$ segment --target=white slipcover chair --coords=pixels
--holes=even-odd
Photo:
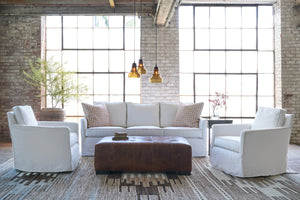
[[[29,106],[14,106],[12,112],[7,112],[10,133],[12,142],[14,158],[14,167],[18,170],[30,172],[55,172],[72,171],[77,168],[80,157],[78,139],[78,123],[72,122],[42,121],[37,121],[34,115],[32,108]]]
[[[252,124],[220,124],[212,126],[212,137],[210,161],[213,167],[234,176],[243,177],[251,177],[275,175],[285,173],[287,166],[287,155],[293,119],[293,115],[287,114],[285,110],[281,109],[262,107],[260,107]]]

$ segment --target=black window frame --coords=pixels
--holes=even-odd
[[[122,77],[122,93],[118,94],[111,94],[109,91],[108,94],[101,94],[95,93],[94,89],[86,93],[81,95],[92,97],[94,101],[98,101],[96,99],[97,96],[108,96],[108,101],[111,101],[109,100],[111,96],[118,96],[118,98],[122,99],[123,102],[126,102],[126,97],[135,96],[141,96],[141,93],[137,94],[126,93],[126,85],[127,87],[126,81],[127,77],[126,77],[128,72],[124,69],[124,71],[110,71],[110,68],[108,68],[108,71],[98,72],[100,71],[94,71],[94,63],[92,71],[78,71],[78,67],[77,69],[75,73],[74,73],[77,78],[77,81],[81,82],[79,77],[82,75],[88,75],[93,77],[93,81],[96,75],[102,74],[105,75],[121,75]],[[126,51],[131,52],[136,51],[140,51],[140,49],[135,47],[134,49],[128,48],[130,49],[126,49],[126,44],[125,40],[126,36],[126,28],[133,29],[135,32],[136,28],[137,27],[126,27],[126,17],[128,17],[124,15],[122,16],[123,20],[123,27],[121,28],[123,32],[122,40],[123,40],[122,44],[122,48],[64,48],[64,29],[65,29],[63,24],[64,18],[64,16],[58,16],[60,17],[61,25],[59,26],[61,29],[61,39],[60,37],[61,42],[60,49],[59,48],[55,49],[51,49],[45,48],[45,52],[58,51],[62,53],[66,51],[82,52],[87,51],[95,52],[104,51],[109,52],[118,51],[122,51],[125,53]],[[67,117],[74,118],[82,117],[84,115],[80,115],[77,111],[77,115],[71,114],[72,115],[67,115]],[[81,100],[77,99],[77,105],[79,105],[80,101]],[[92,84],[95,89],[95,80]],[[75,17],[79,17],[81,15],[74,15]],[[48,29],[47,25],[46,27],[45,26],[46,30]],[[94,30],[94,27],[90,28]],[[76,25],[77,29],[78,31],[78,25],[77,27]],[[121,15],[117,15],[115,16],[119,16]],[[61,54],[61,58],[63,57]],[[52,27],[49,28],[52,29]],[[131,16],[134,17],[136,16]]]
[[[259,34],[258,35],[259,27],[259,6],[273,6],[273,15],[274,13],[274,6],[271,4],[182,4],[179,6],[193,6],[193,49],[189,50],[194,52],[201,51],[212,52],[221,51],[225,53],[229,51],[247,52],[258,52],[263,50],[259,50],[258,46]],[[196,24],[195,13],[196,7],[224,7],[226,11],[226,7],[256,7],[256,25],[255,29],[256,35],[256,40],[255,49],[243,49],[241,46],[241,49],[226,49],[226,42],[224,49],[196,49]],[[256,85],[255,104],[256,112],[258,109],[258,100],[259,96],[258,92],[259,82],[259,75],[258,71],[255,73],[249,73],[245,72],[237,73],[227,73],[225,70],[225,73],[203,72],[204,73],[199,72],[195,72],[191,73],[193,77],[193,103],[196,103],[197,96],[202,96],[196,94],[196,75],[222,75],[226,77],[228,75],[254,75],[256,78]],[[221,116],[220,118],[225,119],[253,119],[255,116],[239,116],[241,117],[228,116],[225,110],[225,116]],[[275,61],[275,53],[275,49],[271,50],[266,50],[272,52],[273,52],[273,61]],[[210,93],[209,98],[216,96]],[[204,118],[210,118],[210,116],[204,116]],[[273,72],[274,81],[275,79],[275,73]],[[273,37],[274,35],[274,25],[273,28]],[[181,95],[184,96],[191,96],[189,95]],[[225,30],[227,28],[225,23]],[[275,90],[275,84],[273,89]],[[242,97],[245,95],[239,95]],[[274,100],[274,106],[275,104],[275,98]],[[243,30],[242,26],[240,29]],[[225,42],[226,40],[226,35],[225,36]],[[186,51],[185,49],[181,51]],[[207,29],[211,29],[210,27]],[[226,85],[225,90],[226,92]],[[208,95],[203,95],[206,96]],[[226,30],[225,33],[226,34]]]
[[[62,38],[61,36],[62,41],[61,42],[61,50],[68,50],[83,51],[88,50],[86,51],[104,50],[102,51],[115,50],[125,50],[125,16],[122,16],[123,20],[123,28],[122,26],[123,34],[123,39],[122,48],[65,48],[64,45],[64,19],[63,21],[64,17],[65,16],[61,16],[61,30]],[[77,27],[77,33],[78,31],[78,25]],[[94,27],[91,28],[94,29]],[[78,17],[77,15],[76,17]]]

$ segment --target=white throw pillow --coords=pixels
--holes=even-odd
[[[36,119],[33,111],[31,107],[32,106],[15,106],[14,105],[13,110],[15,117],[17,123],[19,124],[31,126],[38,126],[38,123]]]
[[[110,120],[111,126],[115,126],[126,127],[126,107],[126,103],[124,102],[99,102],[95,101],[94,104],[95,105],[101,104],[104,103],[106,104],[110,117]]]
[[[127,103],[127,127],[136,126],[159,126],[159,105],[158,103],[150,104],[143,104],[131,103]]]
[[[252,125],[252,129],[260,129],[271,128],[280,127],[284,125],[285,119],[286,110],[282,109],[274,108],[263,107],[259,107],[259,108],[253,123]]]
[[[108,111],[105,103],[96,105],[91,105],[86,103],[82,103],[83,110],[85,115],[85,117],[87,120],[87,126],[90,127],[97,127],[106,126],[110,126],[110,119]]]
[[[180,104],[178,103],[160,103],[160,123],[161,127],[169,127],[173,126],[173,122],[175,117]]]
[[[176,116],[173,123],[173,126],[180,127],[195,127],[195,128],[199,127],[199,121],[204,104],[202,101],[201,103],[197,103],[189,105],[182,104],[180,105],[176,114]]]

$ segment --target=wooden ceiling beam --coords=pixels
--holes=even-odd
[[[80,5],[86,6],[103,5],[110,5],[110,0],[46,0],[48,1],[42,0],[0,0],[0,5],[75,5],[73,6]],[[119,4],[128,4],[133,5],[134,1],[135,0],[114,0],[114,3],[118,5]],[[155,0],[142,0],[142,3],[148,4],[150,3],[155,4]],[[138,2],[140,1],[135,1]]]
[[[111,8],[115,8],[115,4],[114,0],[109,0],[109,5],[110,3]]]
[[[135,0],[61,0],[63,1],[57,0],[0,0],[0,15],[68,15],[102,15],[117,14],[121,15],[125,14],[132,14],[132,9],[134,5]],[[168,26],[169,23],[174,13],[176,8],[179,4],[180,0],[137,0],[136,13],[142,13],[145,15],[150,15],[154,16],[154,23],[160,26],[163,25]]]
[[[176,8],[179,6],[180,2],[180,0],[159,0],[157,6],[155,15],[154,22],[155,23],[159,26],[168,26],[169,23],[174,13]]]
[[[46,0],[0,0],[0,15],[73,15],[101,15],[103,14],[108,15],[112,14],[123,15],[123,14],[128,15],[133,13],[134,0]],[[155,12],[156,0],[136,0],[137,5],[136,8],[136,12],[145,15],[150,15],[154,16]]]
[[[106,5],[92,6],[84,6],[56,5],[48,6],[34,5],[0,5],[0,16],[14,16],[31,15],[35,16],[54,15],[132,15],[133,12],[131,4],[120,4],[122,5],[117,4],[116,8],[111,8],[108,1]],[[155,11],[152,3],[148,4],[144,4],[142,9],[144,14],[150,13],[154,15]],[[137,12],[141,13],[138,7]]]

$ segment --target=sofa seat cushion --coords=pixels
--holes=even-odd
[[[163,136],[163,129],[159,127],[155,126],[132,126],[127,128],[127,134],[130,136]]]
[[[165,127],[164,129],[163,127],[164,136],[180,136],[186,138],[203,138],[202,132],[200,128],[196,128],[182,127]]]
[[[114,127],[110,126],[112,127],[92,127],[87,129],[86,132],[86,136],[91,137],[98,137],[111,136],[115,136],[113,135],[117,132],[125,132],[126,130],[125,128],[121,127]]]
[[[70,144],[71,148],[73,145],[78,143],[78,137],[77,133],[71,132],[70,135]]]
[[[236,152],[240,153],[240,137],[238,136],[217,136],[219,137],[215,137],[214,146],[220,147],[222,148]]]

